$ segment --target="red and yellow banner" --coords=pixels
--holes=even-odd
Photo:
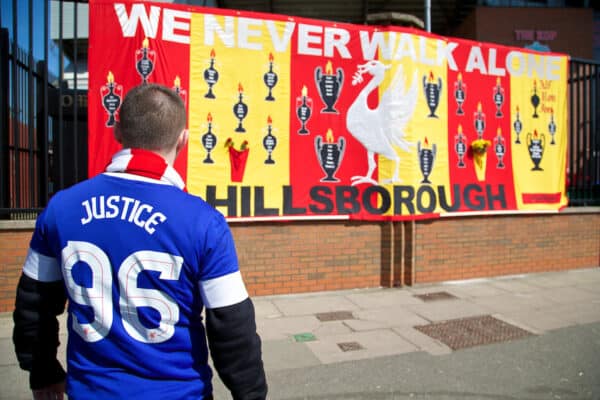
[[[189,145],[174,165],[186,180],[189,191],[204,198],[230,219],[297,218],[413,219],[481,212],[554,211],[566,206],[565,179],[567,136],[567,56],[438,36],[412,29],[344,24],[286,16],[147,2],[90,0],[89,67],[89,175],[100,174],[118,147],[112,132],[123,97],[130,88],[148,82],[165,84],[180,94],[188,110]]]

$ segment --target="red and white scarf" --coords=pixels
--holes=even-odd
[[[116,153],[113,157],[111,163],[106,167],[106,172],[117,173],[127,173],[158,180],[162,182],[170,184],[186,191],[185,183],[176,170],[172,167],[159,155],[147,150],[134,148],[132,149],[124,149]]]

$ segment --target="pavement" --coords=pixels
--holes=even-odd
[[[254,297],[258,330],[263,342],[263,358],[269,384],[269,399],[301,400],[351,399],[488,399],[493,400],[528,399],[600,399],[600,267],[595,268],[418,285],[401,288],[375,288],[291,295]],[[14,400],[31,399],[26,374],[18,369],[12,346],[12,320],[9,312],[0,315],[0,399]],[[215,381],[215,399],[230,399],[228,392],[216,376]],[[59,353],[64,360],[64,346]]]

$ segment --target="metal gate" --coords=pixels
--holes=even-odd
[[[84,39],[79,38],[82,24],[87,26],[87,11],[83,17],[81,10],[87,10],[87,4],[80,2],[37,0],[1,0],[0,29],[0,219],[30,219],[35,217],[55,192],[87,178],[87,87],[81,87],[79,66],[85,65],[87,58],[87,32]]]
[[[600,64],[578,59],[571,59],[569,70],[569,133],[567,175],[567,188],[570,206],[600,205]]]

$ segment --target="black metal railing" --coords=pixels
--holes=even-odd
[[[3,0],[0,16],[0,219],[29,219],[36,216],[56,191],[87,178],[87,89],[78,89],[78,57],[87,56],[87,40],[78,39],[79,3],[86,2],[60,1],[55,3],[54,30],[58,33],[51,38],[49,0]],[[65,64],[75,67],[65,74]],[[70,27],[68,37],[64,36],[65,26]],[[24,24],[29,29],[21,29]]]
[[[49,32],[49,2],[45,0],[3,0],[3,8],[0,16],[0,219],[31,219],[43,208],[54,192],[87,178],[87,87],[78,86],[79,79],[77,65],[87,60],[87,38],[78,38],[79,2],[53,1],[57,32],[51,39]],[[600,205],[600,64],[585,60],[571,59],[569,69],[569,135],[567,177],[567,190],[570,206]],[[24,40],[18,36],[17,20],[22,24],[29,24],[29,36]],[[41,32],[36,38],[43,37],[35,46],[44,46],[40,56],[34,57],[34,33]],[[34,20],[33,10],[42,7],[43,23]],[[28,17],[24,18],[15,10],[27,3]],[[73,25],[72,31],[65,38],[64,25]],[[50,47],[58,48],[58,54],[50,55]],[[76,67],[65,73],[66,63]],[[5,5],[12,7],[12,12],[6,12]]]
[[[600,205],[600,63],[596,63],[585,60],[571,59],[569,67],[569,132],[567,178],[567,189],[570,206]]]

